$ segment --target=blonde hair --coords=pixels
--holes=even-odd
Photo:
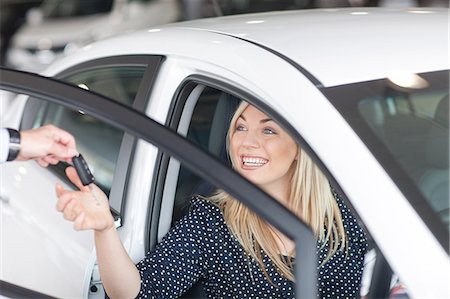
[[[332,193],[328,180],[317,166],[302,149],[298,146],[296,165],[291,180],[291,187],[287,204],[289,208],[311,227],[317,239],[325,245],[327,241],[329,245],[328,254],[322,265],[338,250],[344,250],[346,243],[346,235],[342,222],[340,210]],[[251,256],[257,262],[267,278],[271,281],[267,273],[262,257],[261,250],[267,254],[280,274],[294,282],[292,263],[280,254],[280,248],[274,235],[274,228],[245,206],[222,190],[218,190],[212,195],[206,199],[217,205],[223,212],[224,218],[231,232],[237,239],[247,254]],[[229,149],[229,143],[235,129],[236,122],[239,117],[250,104],[242,102],[237,109],[231,121],[227,136],[227,149]]]

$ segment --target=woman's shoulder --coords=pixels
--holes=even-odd
[[[221,213],[221,209],[206,198],[198,195],[191,196],[190,203],[191,204],[190,211],[208,212]]]
[[[217,225],[224,223],[222,210],[216,205],[211,202],[206,198],[199,196],[193,196],[190,200],[190,205],[189,209],[187,213],[183,218],[186,220],[190,220],[194,219],[194,220],[212,224]]]

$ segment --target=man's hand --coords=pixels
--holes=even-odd
[[[56,164],[60,161],[70,162],[72,157],[78,154],[76,150],[75,138],[69,133],[52,125],[46,125],[41,127],[20,132],[21,139],[20,146],[20,152],[16,159],[18,161],[24,161],[34,159],[42,166],[45,167],[51,164]]]

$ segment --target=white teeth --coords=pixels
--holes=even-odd
[[[244,165],[251,166],[262,166],[268,162],[266,159],[258,158],[248,157],[244,157],[242,158]]]

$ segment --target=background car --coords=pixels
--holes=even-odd
[[[384,298],[397,291],[400,281],[409,296],[419,298],[447,298],[450,294],[448,283],[450,277],[448,203],[448,140],[449,136],[448,113],[449,70],[448,63],[448,9],[366,9],[318,10],[247,15],[195,21],[154,28],[92,44],[51,66],[44,75],[69,83],[65,88],[51,80],[48,86],[24,74],[6,76],[30,92],[43,88],[40,95],[16,97],[1,125],[24,129],[52,123],[74,133],[79,149],[90,165],[99,185],[108,195],[122,241],[131,257],[136,262],[163,237],[187,206],[190,195],[199,191],[209,177],[191,170],[197,166],[218,173],[204,160],[193,157],[181,159],[145,141],[154,129],[139,117],[130,118],[128,107],[141,112],[223,161],[225,128],[237,101],[246,100],[259,107],[283,126],[319,165],[363,226],[370,240],[371,250],[366,259],[374,262],[366,268],[361,295],[370,298]],[[33,162],[1,164],[2,232],[2,291],[24,289],[57,297],[103,297],[91,232],[76,232],[55,210],[54,184],[62,180],[69,187],[63,173],[64,165],[43,169]],[[95,96],[103,95],[122,104],[113,109],[103,109]],[[299,247],[313,253],[316,248],[305,245]],[[307,244],[307,233],[296,240]],[[308,256],[298,254],[299,265]],[[260,198],[254,197],[248,201],[256,204]],[[260,205],[261,210],[270,213],[271,209]],[[305,274],[315,278],[315,269]],[[224,183],[216,180],[211,183],[217,186]],[[301,275],[298,285],[305,283]]]
[[[28,13],[26,23],[22,25],[12,38],[10,47],[7,53],[6,63],[10,67],[28,71],[39,72],[45,69],[50,63],[67,54],[94,41],[143,28],[179,21],[181,17],[181,12],[178,0],[91,0],[87,1],[71,0],[46,0],[37,8],[31,9]]]

